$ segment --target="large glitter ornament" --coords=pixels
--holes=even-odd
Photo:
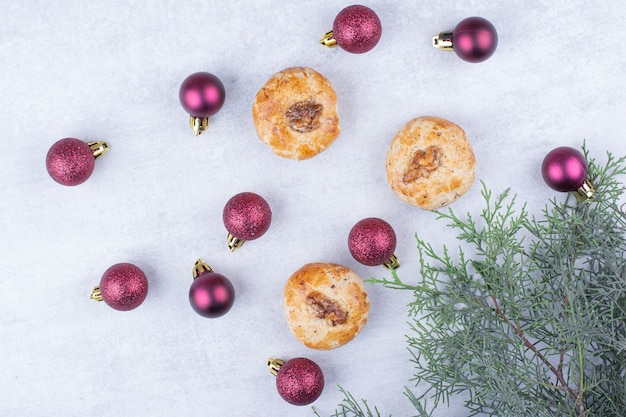
[[[339,12],[334,21],[332,31],[327,32],[320,41],[320,43],[329,47],[334,47],[339,46],[343,49],[349,52],[358,54],[367,52],[374,48],[379,41],[382,33],[382,26],[380,20],[375,12],[366,6],[358,5],[353,5],[345,8]]]
[[[223,211],[223,222],[228,232],[227,241],[228,246],[232,252],[242,246],[245,241],[257,239],[263,235],[268,229],[271,223],[272,213],[269,205],[265,199],[257,194],[250,192],[243,192],[232,197],[226,204]]]
[[[452,32],[443,32],[438,35],[433,37],[433,46],[445,51],[453,51],[462,59],[468,62],[475,63],[484,61],[493,55],[497,47],[498,41],[498,36],[495,27],[487,20],[481,17],[470,17],[460,21]]]
[[[572,192],[578,201],[582,201],[593,198],[595,190],[593,186],[587,178],[588,172],[588,166],[583,154],[574,148],[568,147],[558,147],[549,152],[545,157],[542,164],[542,175],[544,180],[548,186],[557,191],[566,192]]]
[[[399,263],[397,258],[394,253],[396,246],[396,235],[390,224],[381,219],[372,217],[361,220],[354,225],[349,234],[348,241],[348,245],[350,252],[355,259],[362,264],[370,266],[383,265],[390,269],[395,269],[399,267]]]
[[[58,141],[49,149],[46,159],[46,167],[49,174],[53,180],[60,184],[68,186],[74,186],[84,183],[91,175],[95,166],[95,160],[101,156],[109,150],[109,145],[105,142],[87,142],[74,138],[66,138]]]
[[[204,317],[209,318],[215,318],[225,315],[231,308],[235,299],[235,292],[232,283],[224,276],[215,272],[205,263],[199,258],[194,266],[193,273],[194,281],[191,286],[189,292],[189,300],[191,305],[195,312]]]
[[[208,129],[209,123],[209,118],[218,112],[223,106],[225,99],[225,92],[224,85],[218,77],[210,73],[204,72],[200,72],[189,75],[182,83],[179,92],[179,97],[181,104],[190,116],[190,126],[197,137],[204,131]]]
[[[103,301],[113,309],[121,311],[128,311],[136,308],[143,303],[147,295],[148,289],[148,281],[143,271],[138,267],[129,263],[120,263],[112,266],[106,270],[101,279],[99,285],[94,288],[90,298],[99,301]]]
[[[305,358],[296,358],[286,361],[270,358],[267,365],[271,373],[276,376],[276,385],[279,395],[286,401],[291,404],[300,406],[309,404],[315,401],[322,393],[324,386],[324,376],[320,367],[312,360]]]

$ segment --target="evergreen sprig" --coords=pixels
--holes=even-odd
[[[417,284],[406,284],[393,270],[392,279],[372,279],[389,288],[412,291],[415,298],[409,305],[411,332],[407,339],[415,368],[414,381],[421,394],[417,396],[409,388],[405,393],[420,416],[431,416],[440,404],[449,404],[451,398],[462,393],[469,415],[526,416],[623,416],[626,409],[626,224],[617,202],[625,190],[618,177],[626,173],[626,157],[616,159],[609,152],[606,164],[598,166],[583,147],[589,166],[589,179],[596,187],[595,199],[578,204],[570,195],[564,202],[551,199],[539,219],[529,215],[524,204],[520,206],[508,191],[496,197],[483,185],[484,208],[477,219],[470,214],[460,217],[450,210],[437,215],[455,230],[461,243],[455,253],[445,246],[438,248],[416,236],[420,263],[420,278]],[[344,391],[346,399],[338,416],[373,416],[368,408],[363,412],[350,394]]]
[[[339,390],[344,396],[343,402],[339,405],[339,409],[330,417],[347,417],[352,416],[375,417],[382,417],[375,406],[373,411],[368,405],[366,400],[357,401],[352,394],[345,390],[343,387],[339,386]],[[314,409],[315,416],[321,417],[318,411]]]

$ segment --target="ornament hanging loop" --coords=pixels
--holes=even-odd
[[[100,286],[95,286],[90,296],[90,299],[97,301],[103,301],[103,298],[101,292]]]
[[[453,32],[443,32],[436,36],[433,36],[432,41],[433,47],[446,51],[453,51],[453,47],[452,38]]]
[[[582,202],[593,198],[595,194],[595,189],[589,180],[585,180],[581,186],[577,190],[573,191],[575,197],[578,202]]]
[[[200,259],[198,259],[195,264],[193,270],[193,276],[194,280],[199,276],[205,273],[213,272],[213,270],[209,265],[205,263]]]
[[[284,364],[285,363],[282,359],[277,359],[269,358],[267,364],[270,373],[274,375],[276,377],[280,369]]]
[[[382,265],[391,270],[394,270],[400,267],[400,265],[397,257],[394,253],[394,255],[392,255],[388,261]]]
[[[245,241],[238,238],[229,233],[226,240],[228,247],[232,253],[243,245]]]
[[[334,32],[332,31],[328,31],[330,32],[325,33],[323,38],[320,40],[320,44],[324,45],[330,48],[334,48],[334,47],[338,46],[337,43],[336,39],[334,37]]]
[[[209,119],[208,117],[202,118],[191,116],[190,117],[190,126],[191,128],[194,132],[195,136],[199,136],[203,132],[207,130],[209,126]]]
[[[93,155],[95,159],[99,158],[107,152],[109,151],[109,146],[107,142],[101,141],[93,141],[91,142],[87,142],[87,144],[92,151],[93,151]]]

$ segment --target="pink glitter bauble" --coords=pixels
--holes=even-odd
[[[199,315],[209,318],[217,318],[227,313],[231,308],[234,302],[235,296],[234,288],[230,281],[222,275],[212,272],[205,272],[197,276],[191,286],[189,292],[189,300],[192,307]]]
[[[348,241],[348,246],[351,254],[357,261],[365,265],[371,266],[380,265],[390,260],[394,253],[396,246],[396,236],[392,227],[385,221],[378,218],[367,218],[360,221],[354,225],[349,234]]]
[[[570,147],[559,147],[548,153],[544,159],[542,165],[542,175],[546,184],[555,190],[563,192],[574,191],[581,187],[587,178],[588,172],[588,168],[587,163],[582,153],[575,149]]]
[[[498,38],[495,27],[486,19],[479,17],[471,17],[465,19],[458,23],[453,32],[452,37],[452,44],[454,52],[463,60],[474,63],[481,62],[491,57],[497,48]]]
[[[380,39],[382,32],[381,22],[375,12],[366,6],[358,5],[353,5],[345,8],[339,12],[334,21],[333,26],[333,36],[339,46],[346,51],[353,53],[364,53],[369,51],[374,48]]]
[[[68,186],[74,186],[84,183],[91,175],[95,166],[95,158],[93,154],[93,150],[83,141],[73,138],[66,138],[58,141],[49,149],[46,159],[46,167],[49,174],[57,183]]]
[[[321,368],[314,362],[306,358],[294,358],[284,363],[278,372],[276,378],[276,386],[279,393],[283,399],[291,404],[300,406],[309,404],[315,401],[322,393],[324,386],[324,377]]]
[[[225,90],[223,85],[219,78],[212,74],[205,72],[198,72],[187,77],[183,82],[179,91],[179,99],[184,109],[192,116],[198,118],[207,118],[213,115],[219,111],[223,105],[225,100]]]
[[[148,290],[148,282],[146,277],[142,270],[133,264],[127,263],[119,263],[108,268],[103,275],[100,282],[100,289],[101,295],[106,304],[115,310],[126,311],[137,308],[145,300]]]
[[[262,236],[268,229],[271,223],[272,213],[267,201],[257,194],[250,192],[243,192],[232,197],[226,204],[223,211],[223,222],[228,232],[235,237],[242,240],[253,240]]]

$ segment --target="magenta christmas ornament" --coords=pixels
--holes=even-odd
[[[193,273],[194,280],[189,291],[189,300],[191,305],[195,312],[204,317],[209,318],[215,318],[220,317],[227,313],[231,308],[234,302],[235,294],[234,288],[230,281],[224,276],[215,272],[199,258],[194,266]]]
[[[433,37],[433,46],[442,50],[453,51],[462,59],[468,62],[475,63],[484,61],[493,55],[497,47],[498,41],[498,36],[495,27],[487,20],[481,17],[470,17],[460,21],[452,32],[443,32],[438,35]]]
[[[269,205],[263,197],[251,192],[243,192],[232,197],[226,204],[223,211],[223,222],[228,232],[227,241],[228,246],[231,252],[242,246],[246,240],[253,240],[262,236],[268,229],[271,223],[272,213]]]
[[[58,141],[49,149],[46,159],[46,167],[49,174],[53,180],[60,184],[68,186],[74,186],[84,183],[91,175],[95,166],[95,160],[101,156],[109,150],[109,145],[105,142],[86,142],[73,138],[66,138]]]
[[[339,12],[334,21],[332,31],[327,32],[320,41],[320,43],[332,48],[338,46],[349,52],[358,54],[367,52],[374,48],[379,41],[382,33],[382,28],[380,20],[375,12],[366,6],[358,5],[353,5],[345,8]]]
[[[94,288],[90,298],[99,301],[103,301],[113,309],[121,311],[128,311],[136,308],[143,303],[147,295],[148,289],[148,281],[143,271],[135,265],[128,263],[120,263],[112,266],[106,270],[102,277],[99,285]]]
[[[544,180],[548,186],[557,191],[566,192],[572,192],[579,202],[593,198],[595,190],[593,186],[587,178],[588,172],[588,166],[583,154],[574,148],[568,147],[558,147],[549,152],[544,159],[542,165],[542,175]]]
[[[291,404],[300,406],[309,404],[315,401],[322,393],[324,386],[324,377],[321,368],[312,360],[305,358],[296,358],[286,361],[269,358],[267,363],[270,373],[276,376],[276,385],[279,395],[286,401]]]
[[[394,253],[396,246],[396,236],[392,227],[385,221],[381,219],[372,217],[361,220],[354,225],[349,234],[348,241],[348,245],[350,252],[355,259],[362,264],[370,266],[383,265],[390,269],[396,269],[400,266],[397,258]]]
[[[209,118],[218,112],[223,106],[225,99],[225,90],[223,85],[219,78],[210,73],[204,72],[200,72],[189,75],[183,82],[179,91],[179,98],[183,108],[190,116],[190,126],[197,137],[204,131],[208,129],[209,122]]]

